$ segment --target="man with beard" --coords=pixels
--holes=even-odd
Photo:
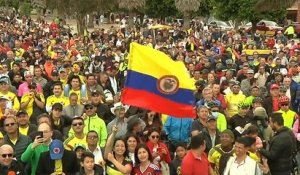
[[[275,132],[275,134],[273,138],[270,143],[270,147],[269,150],[262,149],[258,151],[260,154],[268,159],[268,163],[270,168],[270,171],[272,175],[289,175],[291,174],[292,166],[292,155],[294,150],[295,152],[296,146],[295,137],[290,129],[284,126],[284,120],[281,113],[272,113],[269,117],[269,123],[272,128]]]

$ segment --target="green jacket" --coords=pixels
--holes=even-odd
[[[32,149],[32,142],[27,148],[23,154],[21,156],[21,161],[25,163],[30,163],[31,165],[31,175],[35,175],[36,173],[36,171],[39,160],[40,155],[42,152],[49,151],[49,145],[46,145],[42,144],[38,146],[34,149]]]
[[[105,122],[96,114],[93,116],[87,116],[84,121],[85,126],[84,129],[84,134],[86,134],[90,131],[93,130],[97,132],[99,139],[99,146],[103,148],[104,148],[106,143],[107,137],[107,130]],[[74,132],[72,128],[71,128],[69,132],[69,137],[75,134],[74,133]]]
[[[221,132],[227,129],[227,123],[225,115],[219,112],[218,111],[217,120],[217,129]]]

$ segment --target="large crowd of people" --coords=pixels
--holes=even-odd
[[[196,20],[191,21],[189,30],[184,30],[178,23],[171,26],[158,25],[157,21],[153,20],[143,27],[132,27],[124,25],[107,29],[97,29],[82,36],[65,30],[57,17],[50,24],[45,21],[1,14],[0,21],[0,172],[6,175],[11,173],[25,175],[96,175],[100,174],[115,175],[241,175],[258,175],[262,174],[283,175],[295,174],[300,164],[300,154],[297,146],[300,140],[299,108],[300,98],[300,42],[284,35],[284,31],[279,31],[273,36],[266,36],[258,31],[251,35],[241,30],[223,31],[213,27],[208,27],[203,23]],[[175,61],[182,62],[186,65],[186,71],[195,81],[195,104],[196,116],[189,118],[180,118],[133,106],[129,106],[121,103],[121,97],[127,74],[129,46],[132,41],[162,51]]]

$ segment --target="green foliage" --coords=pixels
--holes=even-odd
[[[210,16],[212,11],[213,11],[213,3],[212,1],[214,0],[202,0],[202,3],[200,3],[200,6],[198,10],[195,14],[195,16],[199,16],[206,17]]]
[[[262,12],[268,11],[271,10],[276,10],[285,9],[292,6],[297,0],[258,0],[257,4],[256,5],[256,10]]]
[[[146,0],[145,13],[149,15],[150,17],[159,18],[163,18],[171,16],[179,16],[180,14],[176,8],[174,0]]]
[[[22,2],[20,5],[19,11],[21,16],[25,15],[25,16],[29,17],[31,13],[32,9],[31,4],[27,2]]]
[[[19,8],[20,3],[19,0],[10,0],[9,2],[11,3],[8,5],[16,9],[20,9]]]
[[[7,6],[12,7],[16,9],[19,9],[19,3],[20,5],[19,0],[0,0],[0,6],[4,6],[9,5]]]
[[[244,20],[248,21],[257,22],[262,19],[266,19],[275,20],[282,19],[286,14],[285,9],[278,10],[274,11],[260,12],[255,8],[256,3],[257,4],[258,0],[225,0],[227,1],[221,0],[214,0],[215,5],[214,12],[216,17],[222,20],[232,20],[230,19],[243,21]]]

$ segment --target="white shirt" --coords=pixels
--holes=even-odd
[[[244,161],[239,164],[236,161],[236,156],[232,157],[228,160],[226,168],[224,172],[224,175],[262,175],[262,171],[259,169],[258,165],[255,160],[254,160],[248,156],[246,157]]]
[[[94,160],[95,164],[99,164],[99,162],[103,160],[102,151],[101,153],[101,149],[98,145],[97,147],[93,152],[91,151],[87,148],[87,151],[93,153],[94,157],[95,156]]]
[[[115,77],[109,77],[111,84],[113,90],[116,95],[117,92],[117,82]]]

